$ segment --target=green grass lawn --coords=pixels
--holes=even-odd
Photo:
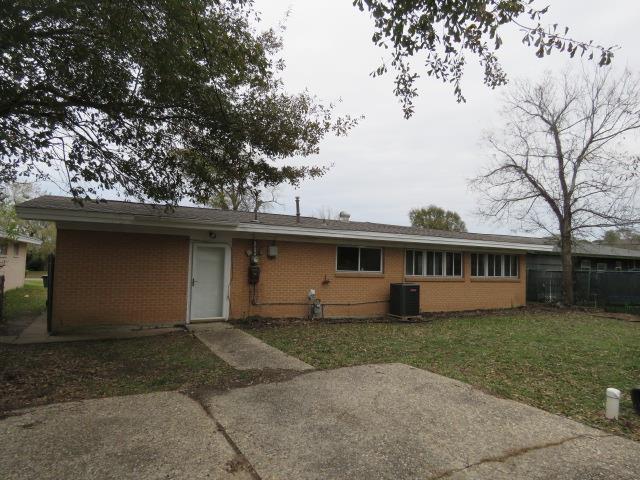
[[[571,313],[561,314],[535,314],[523,312],[507,316],[496,316],[440,319],[418,324],[362,323],[342,324],[312,323],[247,329],[250,333],[272,345],[319,368],[333,368],[358,364],[399,362],[421,368],[466,382],[495,395],[520,401],[610,431],[640,440],[640,416],[632,411],[628,388],[640,384],[640,324]],[[603,418],[604,395],[606,387],[616,387],[623,391],[620,421],[610,422]]]
[[[44,311],[46,307],[46,290],[43,286],[41,279],[39,282],[26,282],[23,287],[7,291],[5,294],[4,315],[7,320],[13,320],[20,317],[31,316],[36,316]]]
[[[204,387],[223,387],[235,383],[241,383],[255,379],[257,373],[236,371],[209,351],[199,340],[188,333],[178,332],[159,336],[130,339],[30,345],[0,345],[0,412],[31,406],[70,400],[142,393],[163,390],[186,390]]]

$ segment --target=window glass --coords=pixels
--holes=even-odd
[[[494,275],[497,276],[502,276],[502,260],[503,256],[501,255],[496,255],[494,256],[495,266],[495,270]]]
[[[454,256],[454,270],[453,274],[456,276],[462,276],[462,254],[460,253],[455,253]]]
[[[519,276],[518,275],[519,261],[519,257],[516,255],[512,255],[511,258],[511,275],[515,277]]]
[[[423,256],[424,252],[420,251],[415,251],[414,264],[414,275],[422,275],[424,274],[423,269]]]
[[[408,275],[412,275],[414,274],[413,267],[414,251],[412,250],[407,250],[406,253],[406,257],[405,274]]]
[[[18,243],[14,243],[13,246],[13,252],[14,256],[19,256],[20,254],[20,244]]]
[[[375,248],[360,248],[360,271],[377,272],[381,272],[381,249]]]
[[[356,247],[337,247],[337,270],[342,271],[358,271],[358,263],[359,249]]]
[[[435,276],[439,276],[443,275],[443,253],[441,252],[434,252],[434,274]]]
[[[405,270],[406,275],[429,276],[462,276],[462,253],[425,251],[415,250],[407,250]]]
[[[472,276],[476,276],[480,277],[485,275],[491,277],[518,277],[519,263],[519,256],[517,255],[474,254],[471,254],[472,270]],[[486,275],[485,272],[485,261],[486,263]]]
[[[7,254],[8,248],[8,244],[5,242],[0,242],[0,255],[6,256]]]
[[[434,274],[434,252],[429,251],[426,256],[427,260],[426,261],[427,264],[426,273],[427,276],[433,276]]]
[[[511,276],[511,262],[510,260],[511,256],[509,255],[505,255],[504,258],[504,270],[503,275],[506,276]]]
[[[445,275],[450,276],[454,275],[453,274],[453,253],[447,252],[445,255]]]

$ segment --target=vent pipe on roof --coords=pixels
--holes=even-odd
[[[351,215],[348,212],[344,211],[340,211],[339,216],[339,220],[342,222],[349,222],[350,218]]]
[[[296,222],[299,223],[300,223],[300,197],[298,196],[295,197],[296,207]]]
[[[260,201],[260,194],[257,190],[255,193],[254,191],[254,217],[253,222],[259,222],[258,211],[259,211]]]

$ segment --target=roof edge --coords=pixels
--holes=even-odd
[[[54,221],[85,222],[89,223],[110,224],[117,223],[131,225],[194,229],[199,230],[209,230],[213,228],[223,231],[259,234],[334,239],[340,238],[351,241],[376,241],[392,243],[438,245],[457,247],[470,247],[527,251],[553,252],[554,245],[545,245],[503,241],[474,239],[393,233],[385,233],[354,230],[337,230],[298,226],[278,226],[249,222],[202,222],[178,219],[165,218],[159,219],[142,215],[111,213],[68,211],[61,212],[46,208],[40,208],[25,206],[17,206],[16,210],[21,218]]]

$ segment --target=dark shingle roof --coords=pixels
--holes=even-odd
[[[62,214],[69,212],[82,212],[100,214],[116,214],[208,224],[225,224],[232,225],[245,223],[255,225],[253,212],[231,211],[210,208],[177,206],[173,211],[168,211],[163,205],[111,200],[99,203],[86,201],[83,205],[73,202],[70,197],[52,196],[41,196],[18,205],[18,211],[26,211],[30,209],[44,209]],[[553,240],[548,238],[472,233],[464,233],[367,222],[328,220],[301,216],[299,224],[295,216],[269,213],[259,213],[259,224],[270,226],[299,227],[322,230],[409,235],[494,242],[517,243],[525,245],[547,247],[542,249],[548,253],[549,246],[554,244]],[[574,254],[597,257],[640,258],[640,251],[595,244],[587,242],[580,242],[573,248]],[[557,245],[552,253],[560,253]],[[534,246],[529,251],[537,251]]]
[[[629,258],[640,258],[640,250],[625,249],[608,245],[604,245],[585,242],[580,242],[573,247],[573,254],[594,257],[599,257],[597,256],[606,257]]]
[[[229,224],[248,223],[255,224],[253,212],[232,211],[208,208],[178,206],[170,212],[162,205],[110,200],[101,203],[85,202],[82,206],[67,197],[53,196],[42,196],[20,204],[19,209],[44,209],[63,212],[79,212],[129,215],[216,224],[223,223]],[[259,224],[274,226],[312,228],[326,230],[336,230],[437,237],[446,238],[543,245],[550,245],[550,239],[532,237],[471,233],[464,233],[367,222],[328,220],[302,216],[298,224],[295,216],[269,213],[259,213]]]

